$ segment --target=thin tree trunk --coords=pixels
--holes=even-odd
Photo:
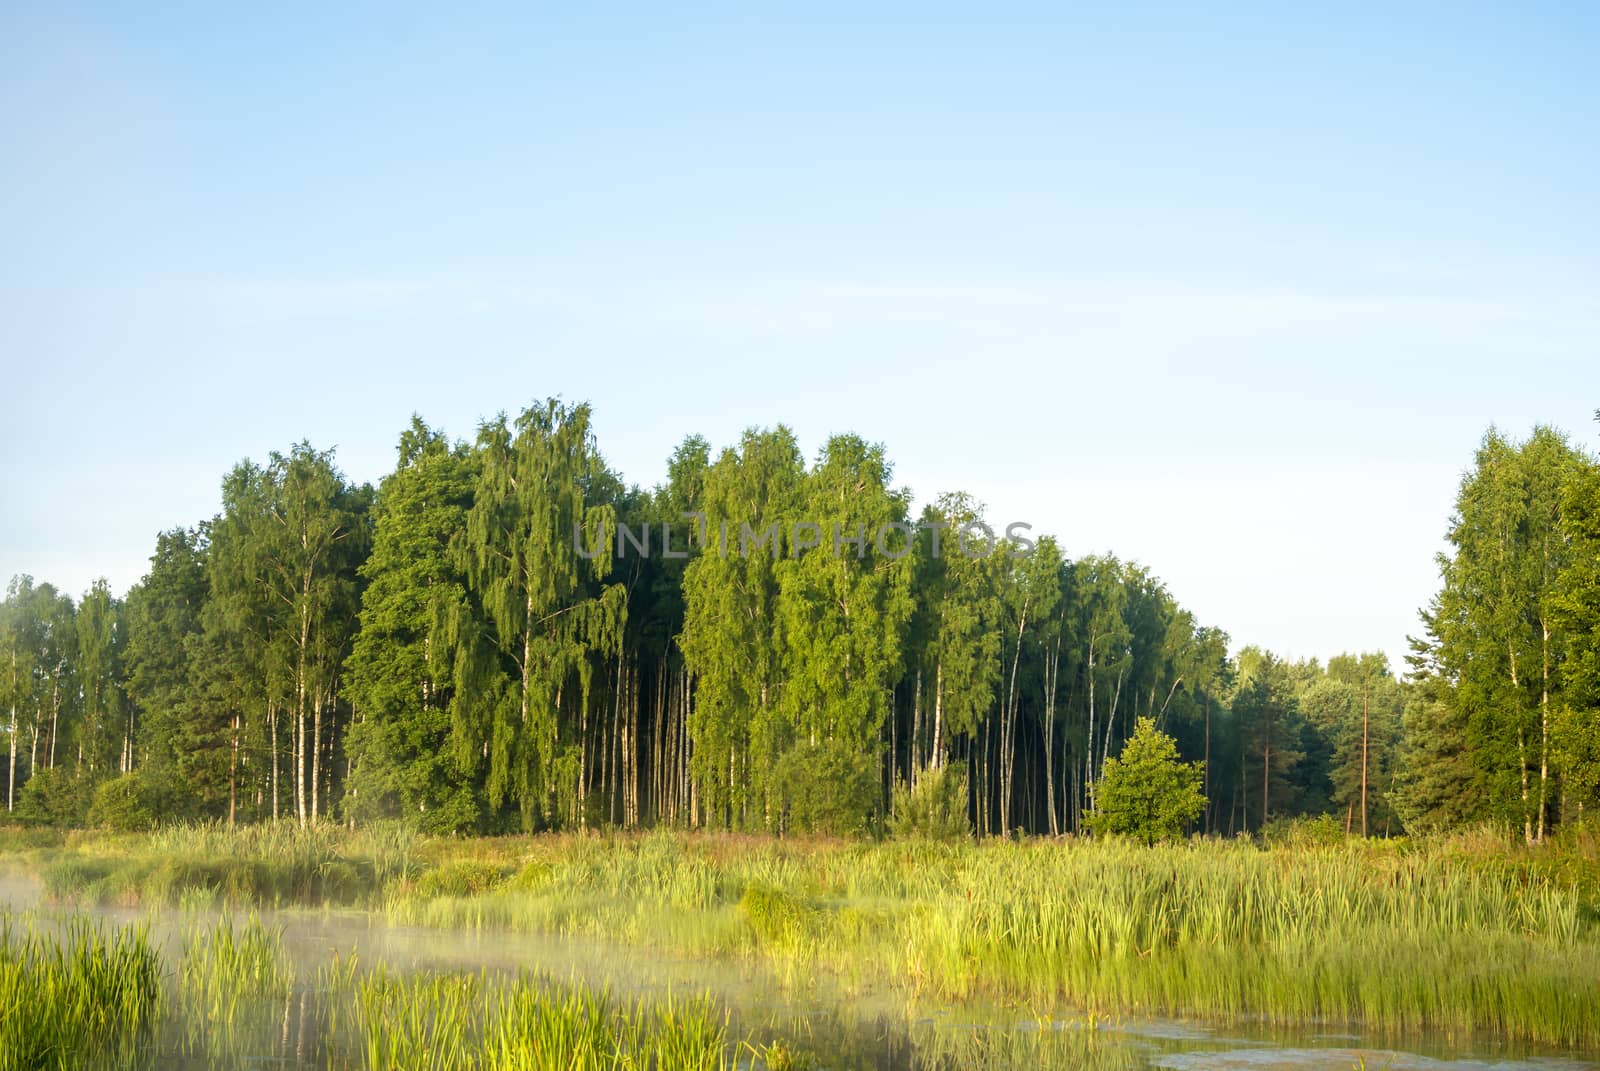
[[[1210,694],[1208,689],[1206,693],[1204,720],[1203,792],[1206,798],[1206,835],[1210,834],[1212,830],[1213,805],[1211,797],[1210,725]]]
[[[7,812],[14,810],[14,806],[17,746],[16,741],[18,728],[17,713],[14,701],[11,707],[10,736],[10,750],[7,795]]]
[[[1014,750],[1013,745],[1017,712],[1016,685],[1029,606],[1029,599],[1025,598],[1019,616],[1019,626],[1015,645],[1007,697],[1002,712],[1001,725],[1000,754],[1000,816],[1002,834],[1010,830],[1010,803],[1012,794]]]
[[[576,791],[577,803],[577,825],[580,830],[587,828],[587,784],[589,777],[589,730],[588,725],[589,697],[584,695],[580,704],[580,723],[578,735],[578,771]]]
[[[922,729],[922,685],[923,669],[919,659],[914,685],[913,700],[913,714],[910,740],[908,744],[908,755],[907,770],[909,787],[914,791],[920,778],[922,761],[921,737]]]
[[[1541,619],[1542,669],[1540,775],[1538,798],[1536,841],[1542,843],[1545,832],[1549,767],[1549,713],[1550,691],[1550,630],[1547,623]]]
[[[60,707],[60,687],[58,678],[54,678],[52,694],[52,712],[49,751],[49,768],[54,769],[56,765],[58,722]]]
[[[320,787],[323,767],[321,761],[322,735],[322,721],[325,698],[318,696],[314,703],[311,749],[310,800],[310,818],[313,823],[319,819]]]
[[[1055,648],[1046,658],[1045,669],[1045,708],[1042,730],[1044,741],[1045,788],[1046,807],[1048,814],[1048,828],[1052,836],[1058,836],[1060,832],[1057,809],[1053,760],[1056,695],[1059,667],[1061,633],[1058,627]]]
[[[230,748],[228,825],[230,830],[235,828],[237,804],[237,777],[239,746],[240,714],[235,710],[230,717]]]
[[[1091,630],[1086,667],[1088,682],[1088,729],[1085,756],[1083,790],[1090,811],[1094,811],[1095,803],[1094,772],[1093,767],[1095,720],[1095,656],[1096,637]]]
[[[1367,800],[1368,780],[1369,732],[1369,681],[1363,680],[1363,723],[1362,746],[1361,787],[1361,829],[1364,840],[1368,835],[1368,804]]]
[[[1270,801],[1270,727],[1264,749],[1263,790],[1262,813],[1262,828],[1264,829],[1268,820]]]
[[[1531,814],[1529,812],[1529,795],[1525,732],[1524,727],[1519,723],[1517,737],[1519,774],[1520,778],[1520,795],[1524,820],[1524,832],[1525,842],[1532,844],[1534,840]],[[1508,643],[1509,669],[1514,692],[1520,692],[1515,648]]]
[[[299,640],[296,669],[296,705],[293,743],[295,767],[295,779],[294,783],[296,815],[302,828],[307,824],[306,759],[305,751],[307,731],[307,659],[310,637],[310,597],[311,577],[309,568],[302,578],[300,595],[301,601],[299,612]]]
[[[271,756],[271,766],[272,816],[275,822],[279,817],[280,807],[279,771],[280,767],[279,748],[279,735],[276,706],[269,702],[268,707],[269,745]]]
[[[1126,666],[1119,670],[1115,689],[1113,695],[1113,701],[1105,720],[1102,755],[1100,767],[1102,774],[1108,761],[1112,738],[1112,731],[1116,715],[1120,705],[1120,698],[1126,671]]]

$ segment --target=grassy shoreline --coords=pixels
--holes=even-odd
[[[267,827],[236,832],[206,826],[117,839],[76,835],[6,853],[13,866],[40,874],[48,897],[59,902],[259,906],[329,903],[363,907],[391,924],[580,936],[698,958],[746,957],[902,989],[910,996],[959,1001],[976,997],[1063,1003],[1093,1014],[1155,1014],[1218,1020],[1350,1024],[1382,1035],[1419,1031],[1491,1035],[1580,1049],[1600,1049],[1600,927],[1590,845],[1539,854],[1459,841],[1406,845],[1363,844],[1269,849],[1213,841],[1152,848],[1084,841],[954,843],[801,841],[677,834],[513,838],[479,841],[413,839],[390,827],[358,832]]]

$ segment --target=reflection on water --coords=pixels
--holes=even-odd
[[[383,925],[358,912],[284,912],[262,916],[269,925],[281,927],[297,980],[285,1000],[248,1008],[228,1031],[179,1022],[154,1039],[150,1066],[166,1068],[318,1068],[358,1066],[345,1046],[330,988],[339,984],[334,963],[360,970],[382,964],[392,971],[464,971],[498,976],[524,971],[609,989],[619,997],[678,998],[706,995],[729,1008],[730,1036],[782,1042],[804,1065],[819,1068],[948,1069],[960,1068],[1215,1071],[1347,1071],[1357,1068],[1403,1071],[1570,1071],[1595,1067],[1571,1055],[1439,1038],[1365,1040],[1358,1035],[1308,1028],[1299,1031],[1218,1029],[1174,1021],[1091,1019],[1062,1010],[967,1003],[945,1007],[911,1004],[888,988],[862,989],[828,975],[755,963],[709,963],[656,955],[584,941],[513,934],[427,930]],[[180,961],[182,934],[212,917],[175,910],[150,914],[107,910],[95,912],[114,922],[146,921],[171,965]],[[29,891],[7,887],[0,896],[20,908]],[[46,909],[36,916],[43,925],[66,916]],[[742,1060],[752,1068],[761,1066],[748,1050]]]

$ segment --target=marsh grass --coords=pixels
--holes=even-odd
[[[352,854],[346,850],[347,833],[327,826],[299,827],[296,823],[284,822],[229,828],[220,823],[174,826],[143,836],[70,838],[62,850],[43,855],[41,875],[46,896],[56,903],[103,905],[188,905],[221,901],[233,906],[354,905],[369,900],[380,886],[378,864],[395,867],[392,854]]]
[[[1419,1030],[1492,1034],[1573,1047],[1600,1044],[1600,930],[1588,888],[1527,860],[1467,854],[1447,846],[1404,851],[1356,845],[1264,851],[1253,846],[1212,842],[1157,848],[1089,842],[814,844],[655,836],[627,838],[554,838],[533,842],[521,870],[479,893],[430,895],[417,885],[391,891],[385,909],[390,920],[412,924],[571,934],[698,955],[755,957],[834,970],[845,977],[891,981],[914,995],[948,999],[988,996],[1062,1001],[1092,1012],[1133,1012],[1286,1023],[1344,1023],[1395,1034]]]
[[[266,1001],[286,1000],[294,983],[294,973],[281,942],[281,929],[269,929],[254,915],[238,926],[226,915],[210,927],[194,927],[183,937],[178,989],[186,1015],[208,1023],[232,1028],[243,1008]]]
[[[608,991],[573,985],[562,986],[525,978],[499,995],[491,1012],[491,1025],[484,1048],[483,1067],[490,1071],[597,1071],[616,1068],[656,1068],[662,1071],[713,1071],[733,1065],[738,1049],[729,1043],[726,1013],[718,1013],[707,1000],[652,1002],[614,998]]]
[[[79,918],[70,922],[63,934],[44,933],[25,923],[21,928],[8,919],[0,924],[0,1071],[83,1067],[95,1060],[111,1066],[130,1066],[138,1044],[162,1009],[162,975],[160,958],[143,928],[104,929]]]
[[[1042,1000],[1097,1014],[1136,1013],[1275,1023],[1348,1024],[1381,1033],[1474,1032],[1570,1047],[1600,1047],[1600,838],[1576,828],[1542,850],[1524,850],[1493,829],[1417,843],[1352,842],[1263,849],[1249,843],[1207,841],[1155,848],[1092,841],[807,841],[663,833],[621,836],[576,835],[470,840],[418,837],[404,824],[380,825],[358,833],[283,823],[230,830],[218,825],[183,827],[116,841],[72,835],[62,847],[33,850],[52,898],[104,903],[369,904],[391,923],[450,929],[508,930],[580,937],[701,958],[757,958],[789,978],[824,968],[852,986],[891,984],[913,998]]]
[[[619,999],[606,990],[529,975],[508,980],[467,973],[427,973],[401,977],[381,968],[354,982],[353,1024],[363,1068],[372,1071],[597,1071],[604,1069],[649,1068],[659,1071],[718,1071],[735,1066],[739,1047],[729,1041],[726,1011],[719,1012],[709,1001]]]
[[[371,1071],[462,1071],[475,1066],[474,1051],[482,1034],[484,978],[471,974],[432,974],[398,977],[382,967],[354,983],[353,1020],[365,1068]]]
[[[176,979],[177,1002],[163,1001],[163,961],[142,926],[105,930],[76,915],[60,932],[6,919],[0,926],[0,1071],[37,1071],[145,1066],[161,1053],[178,1053],[213,1066],[255,1066],[268,1055],[289,1059],[288,1023],[295,1021],[294,1059],[317,1053],[331,1065],[383,1071],[528,1071],[543,1069],[653,1068],[659,1071],[707,1071],[734,1067],[738,1046],[728,1038],[727,1013],[707,1000],[616,998],[608,991],[527,974],[512,977],[446,972],[393,973],[385,966],[362,972],[354,956],[336,956],[313,975],[311,986],[298,985],[278,931],[253,918],[237,923],[227,918],[185,933]],[[320,1023],[316,1047],[307,1051],[302,1023]]]

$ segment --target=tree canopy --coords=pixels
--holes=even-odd
[[[1332,814],[1352,834],[1379,835],[1498,819],[1536,841],[1600,800],[1600,468],[1558,432],[1540,427],[1521,443],[1491,430],[1460,487],[1437,597],[1425,610],[1406,679],[1373,651],[1291,662],[1257,646],[1231,650],[1227,633],[1187,610],[1149,567],[1106,554],[1069,558],[1048,533],[993,532],[981,502],[953,488],[914,505],[881,443],[838,434],[809,459],[787,427],[750,428],[724,450],[692,435],[670,453],[665,484],[642,489],[609,468],[589,408],[548,399],[486,422],[465,442],[414,418],[398,437],[395,466],[376,489],[346,479],[332,453],[303,442],[228,471],[216,515],[157,535],[148,574],[121,599],[102,581],[76,599],[19,575],[0,604],[0,714],[8,734],[6,807],[65,821],[83,821],[91,804],[160,799],[165,812],[241,821],[405,818],[437,833],[665,825],[787,832],[911,828],[1060,834],[1094,828],[1142,837],[1252,832],[1281,817]]]

